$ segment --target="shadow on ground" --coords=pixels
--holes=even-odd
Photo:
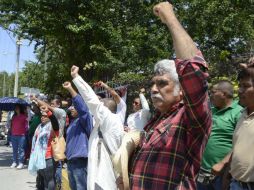
[[[4,151],[0,153],[0,167],[7,167],[11,165],[12,161],[12,153],[9,152],[11,151]]]

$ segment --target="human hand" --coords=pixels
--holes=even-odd
[[[220,162],[216,163],[218,164],[213,165],[212,170],[211,169],[212,174],[217,175],[215,176],[221,175],[222,172],[225,165],[224,163]]]
[[[153,10],[154,14],[160,18],[163,23],[166,23],[166,18],[171,15],[168,14],[172,12],[173,12],[173,8],[172,4],[171,4],[168,2],[162,2],[154,6]]]
[[[98,87],[102,87],[107,89],[108,87],[109,86],[102,81],[99,81],[93,84]]]
[[[140,93],[145,93],[145,88],[141,88],[140,91]]]
[[[80,68],[74,65],[71,67],[71,76],[74,78],[78,76],[79,69]]]
[[[72,89],[71,83],[68,81],[67,81],[62,84],[63,88],[67,89],[68,91],[71,87]]]
[[[46,112],[46,114],[49,110],[48,107],[44,105],[45,106],[41,106],[40,109],[42,112]]]

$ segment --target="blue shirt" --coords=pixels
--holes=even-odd
[[[86,158],[88,155],[88,139],[92,130],[93,125],[92,124],[92,118],[88,108],[84,101],[80,95],[78,95],[73,98],[72,99],[73,104],[78,113],[78,118],[73,119],[73,121],[72,121],[67,129],[66,138],[66,154],[67,160],[70,160],[74,158]]]

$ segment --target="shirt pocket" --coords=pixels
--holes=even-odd
[[[159,129],[156,129],[154,132],[154,133],[148,143],[151,144],[149,145],[155,149],[161,149],[165,147],[169,141],[170,136],[169,135],[169,131],[170,125],[167,125]]]

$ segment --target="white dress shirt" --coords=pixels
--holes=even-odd
[[[149,120],[151,115],[148,103],[145,97],[141,92],[139,95],[141,104],[143,108],[138,111],[129,115],[127,119],[127,124],[129,129],[132,130],[137,130],[142,131],[144,127],[147,123]]]
[[[88,190],[102,189],[107,190],[116,190],[116,178],[114,174],[112,163],[110,158],[110,154],[102,143],[101,150],[98,150],[98,141],[99,143],[98,129],[99,125],[104,139],[111,153],[114,154],[120,146],[122,138],[124,134],[123,126],[121,121],[119,117],[111,112],[108,108],[104,106],[102,102],[100,102],[98,98],[90,86],[79,76],[75,78],[74,77],[73,81],[82,97],[87,105],[90,111],[93,115],[95,120],[94,128],[89,138],[88,167],[87,174],[88,172],[87,183]],[[100,160],[98,160],[99,152],[101,153]]]

